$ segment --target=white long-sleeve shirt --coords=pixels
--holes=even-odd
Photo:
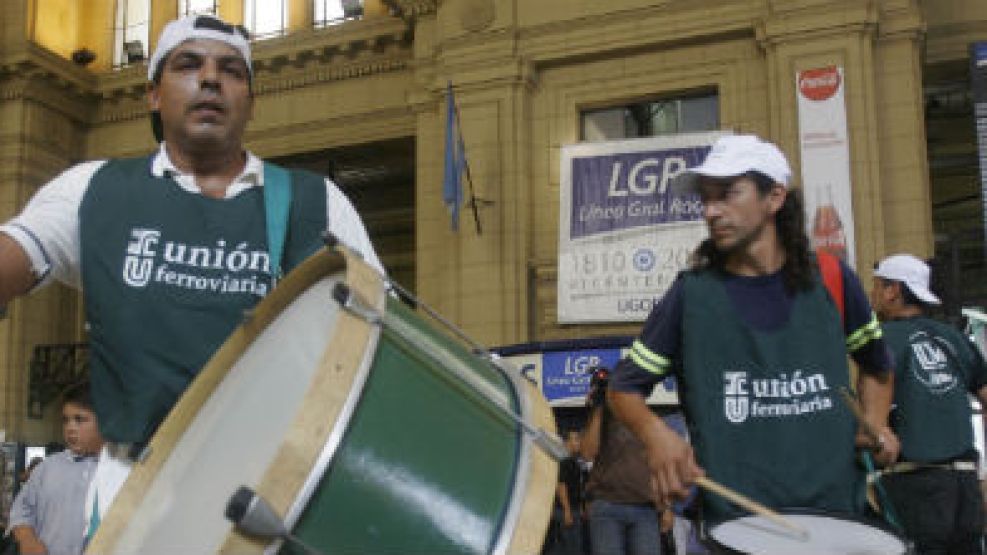
[[[21,213],[0,227],[0,231],[12,237],[27,253],[38,281],[37,288],[55,279],[76,288],[81,288],[80,262],[81,248],[79,225],[79,207],[93,175],[105,164],[106,160],[81,163],[70,168],[43,186],[29,202]],[[364,225],[351,203],[332,180],[326,179],[326,212],[327,230],[335,235],[340,241],[361,253],[367,263],[383,273],[383,267],[374,250]],[[151,162],[151,171],[154,176],[170,178],[186,191],[201,195],[193,175],[183,173],[172,163],[163,144]],[[226,198],[232,198],[250,188],[263,186],[264,174],[262,160],[248,151],[246,164],[243,171],[226,190]]]

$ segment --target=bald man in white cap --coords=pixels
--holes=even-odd
[[[891,367],[878,322],[854,273],[832,255],[821,256],[841,286],[838,293],[823,282],[816,255],[808,248],[800,190],[792,187],[790,166],[778,147],[753,135],[729,135],[718,139],[701,165],[688,169],[672,186],[700,196],[710,237],[699,245],[690,270],[682,272],[649,316],[640,335],[611,377],[609,399],[615,413],[635,432],[645,446],[660,503],[688,495],[687,487],[703,474],[772,508],[801,507],[857,515],[864,510],[864,477],[856,460],[857,421],[839,396],[840,388],[858,385],[868,420],[878,429],[878,441],[869,441],[876,457],[894,460],[898,443],[886,423],[891,400]],[[674,375],[689,420],[692,445],[688,445],[649,410],[644,401],[657,383]],[[701,509],[708,525],[741,516],[743,511],[718,496],[703,495]],[[856,384],[852,384],[847,362],[848,353],[863,368]]]
[[[325,230],[362,253],[368,263],[382,270],[363,223],[350,203],[332,181],[304,171],[286,170],[260,160],[244,148],[243,136],[254,107],[251,49],[245,32],[214,17],[202,15],[173,20],[164,29],[148,65],[148,101],[159,149],[140,158],[88,162],[73,166],[43,187],[18,216],[0,227],[0,306],[55,279],[82,288],[90,333],[92,394],[101,430],[110,445],[93,482],[102,488],[89,502],[104,513],[129,464],[206,361],[241,320],[243,312],[257,304],[273,287],[276,279],[320,248]],[[107,461],[118,461],[121,472],[104,472]]]
[[[918,553],[940,553],[973,554],[982,553],[981,536],[983,531],[984,511],[977,470],[978,453],[975,448],[971,406],[967,394],[975,395],[983,406],[987,406],[987,367],[978,349],[957,329],[927,317],[927,310],[941,301],[930,289],[930,267],[924,262],[911,254],[895,254],[880,261],[873,274],[871,301],[882,322],[885,339],[895,358],[895,407],[891,415],[891,423],[901,442],[901,461],[885,470],[881,479],[907,535],[915,541]]]

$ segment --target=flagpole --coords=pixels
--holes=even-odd
[[[462,147],[462,153],[466,176],[470,190],[470,204],[473,213],[476,226],[477,235],[482,235],[481,223],[479,219],[477,201],[475,194],[468,157],[466,153],[465,141],[461,126],[461,116],[459,110],[458,103],[453,100],[453,108],[455,112],[457,129],[460,139],[460,143]]]

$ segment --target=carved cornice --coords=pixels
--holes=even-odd
[[[30,43],[24,51],[15,56],[0,59],[0,97],[7,100],[21,97],[32,89],[28,85],[40,83],[45,87],[59,91],[68,96],[79,100],[88,101],[93,99],[93,92],[96,81],[95,77],[84,69],[57,55]]]
[[[437,10],[442,0],[383,0],[385,4],[392,8],[406,20],[412,20],[421,16],[431,15],[437,12]]]
[[[731,0],[706,1],[702,0],[681,1],[666,0],[655,2],[647,6],[567,19],[563,17],[552,21],[522,28],[517,31],[518,49],[539,66],[563,64],[572,59],[591,59],[595,57],[612,57],[621,53],[672,48],[684,45],[701,44],[754,37],[752,21],[760,14],[749,1]],[[443,49],[459,48],[459,43],[478,40],[475,36],[466,35],[442,42]]]
[[[60,113],[73,120],[86,123],[90,120],[97,98],[94,92],[96,80],[94,76],[82,68],[48,51],[34,45],[30,46],[17,56],[0,60],[0,101],[8,101],[26,99],[36,102]]]
[[[782,43],[791,42],[800,42],[814,38],[851,34],[865,34],[876,35],[880,19],[878,7],[871,1],[845,0],[817,5],[807,2],[808,7],[788,6],[784,12],[778,7],[756,24],[756,36],[759,44],[766,49]]]

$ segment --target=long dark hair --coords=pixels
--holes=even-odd
[[[789,188],[782,206],[775,215],[775,224],[778,236],[786,255],[782,269],[785,286],[791,292],[810,290],[814,282],[814,274],[810,243],[805,231],[804,201],[800,188]],[[698,247],[691,257],[691,265],[693,269],[705,269],[710,268],[722,270],[726,262],[726,254],[718,249],[712,239],[706,239]],[[774,180],[760,172],[752,171],[742,174],[755,182],[758,192],[763,199],[775,185]]]

